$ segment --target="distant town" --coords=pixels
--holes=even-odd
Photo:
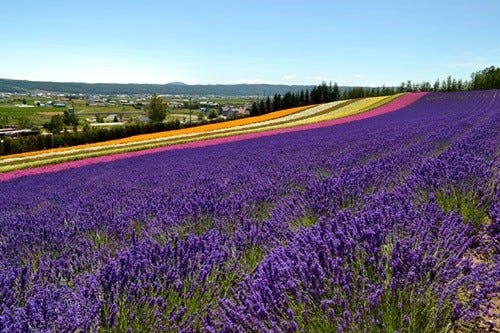
[[[0,129],[0,136],[12,136],[34,134],[48,132],[47,126],[50,122],[52,117],[58,115],[63,116],[65,112],[75,116],[78,121],[78,126],[74,128],[67,128],[67,131],[80,130],[86,125],[94,127],[108,127],[134,123],[147,123],[149,120],[146,109],[152,94],[138,94],[130,95],[126,94],[114,95],[90,94],[74,94],[47,92],[25,93],[0,92]],[[253,97],[237,97],[169,95],[158,95],[163,100],[168,112],[166,121],[177,120],[182,123],[197,123],[203,121],[215,119],[225,119],[249,115],[251,104],[257,99]]]

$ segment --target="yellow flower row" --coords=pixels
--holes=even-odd
[[[238,133],[241,130],[249,129],[254,128],[260,128],[267,127],[274,124],[280,124],[280,127],[285,127],[289,123],[294,120],[310,117],[321,114],[327,110],[334,107],[339,104],[347,102],[345,101],[336,101],[338,102],[333,102],[322,104],[301,110],[301,111],[292,113],[284,116],[263,121],[253,122],[248,124],[232,126],[230,128],[226,128],[209,131],[204,131],[203,134],[211,134],[230,131]],[[185,137],[192,136],[194,135],[176,135],[176,137]]]
[[[347,105],[346,106],[333,111],[332,112],[323,114],[318,116],[300,120],[296,123],[303,124],[324,121],[341,118],[349,116],[363,112],[387,98],[387,96],[383,96],[379,97],[375,97],[365,98]]]
[[[315,106],[289,109],[251,118],[245,118],[222,123],[211,124],[179,130],[142,135],[99,143],[91,144],[6,156],[0,159],[0,172],[25,168],[72,160],[76,160],[91,156],[100,156],[117,153],[188,142],[250,133],[303,125],[345,117],[370,110],[387,103],[401,95],[395,95],[387,97],[377,97],[327,103]]]
[[[209,124],[176,130],[145,134],[119,139],[70,147],[55,148],[46,150],[29,152],[10,155],[0,157],[0,160],[26,157],[49,153],[54,153],[68,151],[72,151],[76,149],[85,148],[98,147],[123,144],[140,141],[151,140],[176,136],[187,136],[198,133],[204,133],[217,130],[229,129],[233,127],[268,121],[274,119],[284,117],[312,107],[310,106],[304,106],[277,111],[262,115],[238,119],[224,122]]]
[[[268,130],[277,129],[285,127],[292,127],[324,121],[346,117],[366,111],[377,106],[387,100],[387,102],[393,99],[394,97],[381,96],[383,97],[376,97],[364,98],[353,102],[339,108],[333,108],[330,112],[322,113],[323,114],[302,118],[284,123],[273,124],[258,129],[261,130]],[[240,133],[246,133],[252,130],[244,130]]]

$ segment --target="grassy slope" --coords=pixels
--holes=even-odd
[[[223,123],[212,124],[186,129],[142,135],[111,141],[72,147],[67,147],[0,157],[0,172],[5,172],[70,161],[79,160],[87,158],[135,151],[163,146],[250,133],[303,125],[340,118],[368,111],[391,101],[401,95],[394,96],[367,98],[350,101],[335,102],[313,107],[297,108],[279,111],[260,116],[240,119]]]

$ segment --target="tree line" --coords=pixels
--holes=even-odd
[[[324,103],[338,100],[341,95],[340,90],[337,83],[327,85],[325,81],[321,84],[314,87],[309,91],[308,89],[297,92],[288,92],[283,95],[276,93],[273,97],[267,96],[266,98],[253,102],[250,111],[250,116],[260,115],[279,110],[301,106]]]
[[[252,116],[264,114],[271,112],[289,108],[310,105],[326,103],[342,100],[368,97],[392,95],[399,92],[398,88],[390,87],[381,87],[373,88],[359,87],[345,88],[341,90],[336,82],[334,84],[323,82],[319,85],[314,87],[310,90],[308,89],[297,92],[288,92],[284,95],[276,94],[272,97],[268,97],[252,103],[250,114]]]
[[[346,89],[340,89],[338,85],[324,82],[310,89],[304,89],[295,92],[289,91],[283,94],[277,93],[254,102],[250,110],[250,116],[254,116],[280,110],[294,107],[325,103],[340,100],[390,95],[395,93],[433,91],[449,92],[454,91],[500,89],[500,68],[492,66],[480,71],[473,73],[470,81],[456,80],[450,76],[445,80],[436,80],[433,84],[425,81],[420,83],[404,82],[398,87],[379,87],[375,88],[357,87]],[[82,131],[77,131],[78,119],[74,114],[66,111],[63,116],[59,115],[52,117],[51,122],[45,126],[53,134],[21,137],[15,138],[5,137],[1,140],[0,155],[4,155],[32,151],[106,141],[141,134],[172,130],[205,124],[206,121],[196,124],[182,124],[178,121],[164,122],[166,114],[166,107],[161,98],[153,94],[147,111],[152,122],[144,124],[131,124],[110,128],[92,128],[89,124],[85,124]],[[73,127],[73,131],[69,133],[67,129]]]
[[[314,104],[326,103],[341,100],[392,95],[397,93],[412,92],[448,92],[472,90],[477,90],[500,89],[500,67],[491,66],[481,71],[473,73],[470,81],[459,79],[458,80],[449,76],[444,80],[437,79],[433,84],[427,81],[419,83],[414,83],[410,80],[403,82],[397,87],[358,87],[344,88],[341,92],[337,83],[327,85],[325,81],[309,90],[308,89],[297,92],[288,92],[284,95],[276,94],[272,97],[268,97],[255,102],[252,105],[250,115],[253,116],[289,108]]]
[[[479,71],[471,74],[471,80],[456,79],[449,76],[445,79],[441,80],[437,79],[434,83],[428,81],[424,81],[419,83],[415,83],[410,80],[401,83],[398,87],[366,88],[355,87],[346,92],[344,97],[348,97],[353,95],[357,97],[365,97],[381,95],[388,95],[392,93],[413,92],[451,92],[473,90],[479,90],[500,89],[500,67],[491,66]]]
[[[9,137],[5,137],[0,140],[0,155],[6,155],[48,149],[52,148],[67,147],[124,138],[136,135],[153,133],[173,130],[197,126],[208,123],[206,120],[198,123],[181,123],[177,120],[165,122],[152,122],[141,124],[130,124],[108,128],[95,128],[84,124],[83,131],[74,131],[72,132],[65,130],[61,132],[55,132],[51,134],[40,134],[31,136]],[[209,123],[224,121],[222,120],[213,120]]]

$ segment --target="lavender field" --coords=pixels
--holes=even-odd
[[[174,150],[0,182],[0,332],[467,332],[488,331],[498,322],[499,310],[489,306],[499,296],[500,256],[500,201],[499,194],[500,90],[450,93],[430,93],[398,111],[352,123],[262,137],[200,148]]]

